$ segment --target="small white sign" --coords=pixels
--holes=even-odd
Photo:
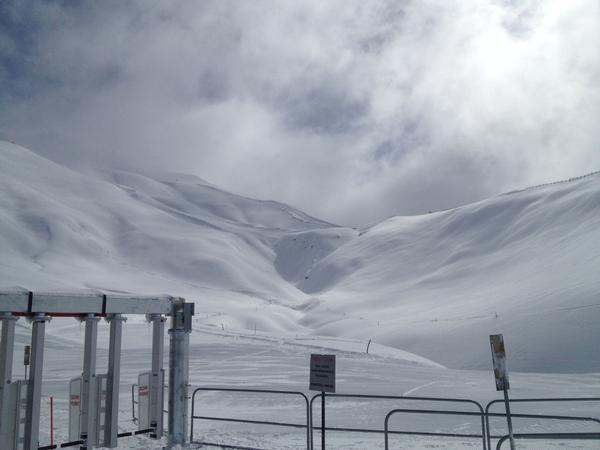
[[[497,391],[509,390],[509,384],[508,372],[507,368],[505,348],[502,333],[497,335],[490,335],[490,340],[496,386]]]
[[[70,380],[69,391],[69,440],[74,441],[80,439],[81,398],[81,389],[82,381],[81,376]]]
[[[335,372],[336,368],[335,355],[329,355],[311,354],[310,367],[310,385],[309,389],[311,390],[323,392],[335,393],[335,380],[336,376]]]
[[[150,428],[150,389],[151,372],[145,372],[138,375],[138,429],[142,430]]]

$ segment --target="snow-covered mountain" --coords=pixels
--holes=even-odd
[[[453,368],[489,368],[488,334],[504,332],[512,369],[552,372],[600,371],[600,276],[600,175],[504,195],[455,209],[416,217],[395,217],[363,231],[329,224],[286,205],[270,201],[260,201],[228,193],[194,176],[178,174],[143,174],[119,171],[106,173],[79,172],[51,162],[22,147],[0,141],[0,289],[20,286],[34,290],[78,290],[82,289],[180,295],[197,302],[197,317],[221,327],[256,329],[272,332],[314,334],[365,339],[411,351]]]
[[[376,341],[412,351],[451,367],[472,368],[489,368],[487,334],[504,333],[511,356],[511,366],[530,371],[600,371],[600,365],[600,228],[600,173],[579,179],[508,194],[451,210],[415,217],[395,217],[378,224],[318,262],[312,269],[310,277],[299,284],[300,288],[317,296],[321,302],[302,319],[320,334],[343,334],[358,338],[372,338]],[[348,316],[332,318],[328,310],[343,310]]]

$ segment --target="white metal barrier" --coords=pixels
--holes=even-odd
[[[188,361],[189,341],[194,305],[181,298],[167,297],[136,297],[99,294],[94,295],[42,294],[25,291],[0,292],[0,322],[2,326],[0,341],[0,441],[6,450],[39,450],[39,428],[45,325],[54,317],[73,317],[85,323],[84,357],[81,377],[71,380],[69,404],[69,438],[81,441],[82,448],[116,447],[118,436],[118,413],[122,326],[126,314],[144,314],[153,325],[152,359],[151,370],[148,374],[148,394],[147,421],[153,438],[163,437],[164,382],[165,375],[163,367],[165,316],[171,316],[169,371],[169,425],[168,446],[186,444],[188,407],[185,395],[189,375]],[[24,316],[32,323],[31,344],[31,364],[29,380],[12,381],[12,364],[14,351],[15,321]],[[108,373],[96,375],[97,324],[104,317],[110,325]]]
[[[23,450],[25,442],[25,422],[27,403],[28,382],[24,380],[18,380],[7,385],[6,390],[6,395],[4,399],[8,406],[2,418],[2,430],[1,442],[9,446],[9,448],[17,450]]]

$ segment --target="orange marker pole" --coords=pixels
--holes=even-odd
[[[51,395],[50,400],[50,443],[52,447],[54,444],[54,429],[53,410],[53,398]]]

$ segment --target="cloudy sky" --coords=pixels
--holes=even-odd
[[[398,214],[414,214],[463,204],[511,189],[586,173],[600,168],[600,1],[439,0],[403,1],[328,0],[302,1],[49,1],[3,0],[0,4],[0,134],[57,161],[75,166],[123,167],[146,171],[166,170],[193,173],[233,192],[287,202],[319,217],[339,223],[360,225]]]

